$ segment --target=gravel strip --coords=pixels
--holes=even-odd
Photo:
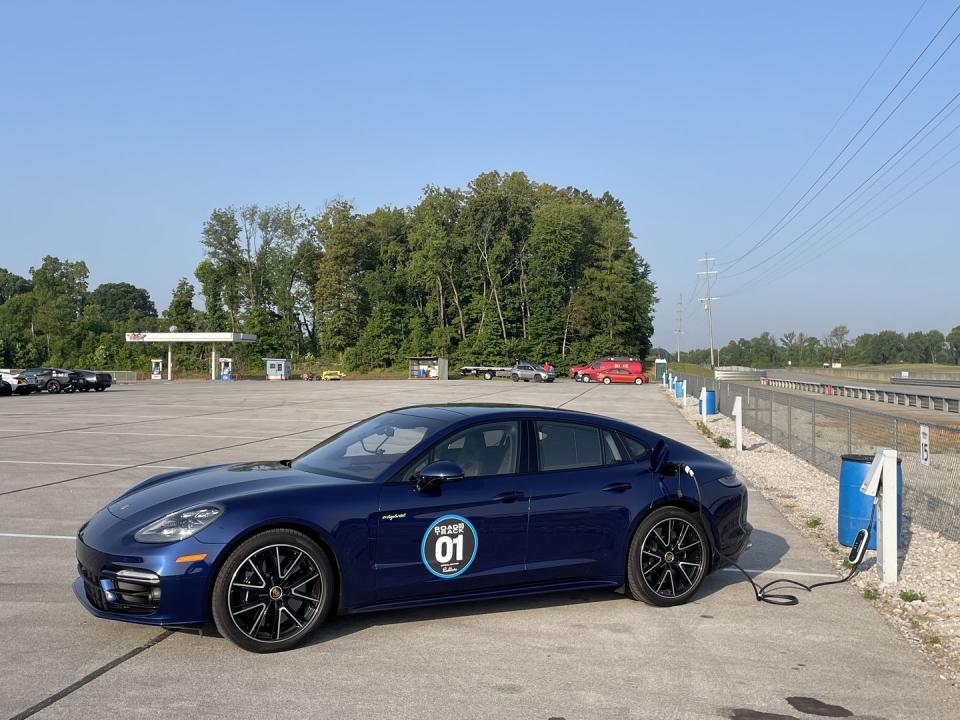
[[[875,552],[868,551],[861,571],[849,581],[859,588],[865,598],[903,635],[941,668],[941,676],[956,685],[960,682],[960,544],[917,525],[912,525],[906,517],[900,552],[902,565],[898,585],[882,587],[875,568]],[[846,574],[844,563],[849,549],[838,544],[838,480],[762,437],[743,428],[744,451],[738,454],[732,449],[716,448],[718,455],[732,465],[747,483],[775,505],[788,521],[815,545],[822,555],[833,563],[839,573]],[[707,417],[707,428],[715,435],[735,440],[735,424],[731,418],[719,414]],[[685,410],[678,399],[667,393],[673,403],[691,424],[697,425],[696,399]]]

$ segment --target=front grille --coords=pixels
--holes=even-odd
[[[98,575],[78,562],[78,570],[83,581],[87,598],[94,607],[104,611],[140,615],[146,615],[155,612],[159,604],[160,596],[159,577],[149,571],[119,569],[121,570],[105,569]]]

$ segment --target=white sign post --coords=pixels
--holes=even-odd
[[[685,379],[682,384],[683,406],[686,409],[687,401],[687,382]]]
[[[700,412],[702,421],[705,425],[707,418],[706,405],[706,388],[702,386],[699,398],[700,406]]]
[[[929,426],[920,425],[920,442],[919,451],[920,463],[924,466],[930,466]]]
[[[877,507],[877,570],[881,584],[896,584],[898,575],[898,545],[899,537],[897,451],[889,448],[876,448],[874,459],[862,484],[860,489],[863,494],[874,496]]]
[[[742,396],[736,396],[733,407],[733,413],[735,420],[735,452],[740,453],[743,449],[742,416]]]

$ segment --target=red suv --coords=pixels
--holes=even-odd
[[[602,381],[600,375],[604,371],[616,368],[627,370],[638,379],[638,384],[645,383],[647,379],[643,372],[642,362],[637,358],[611,356],[595,360],[592,364],[571,367],[570,376],[579,381],[594,382]]]

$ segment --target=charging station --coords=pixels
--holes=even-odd
[[[898,575],[898,555],[899,531],[897,493],[897,451],[891,448],[877,447],[874,458],[860,489],[862,493],[875,498],[877,521],[877,570],[881,584],[896,584]],[[851,555],[857,551],[860,540],[859,534]]]

